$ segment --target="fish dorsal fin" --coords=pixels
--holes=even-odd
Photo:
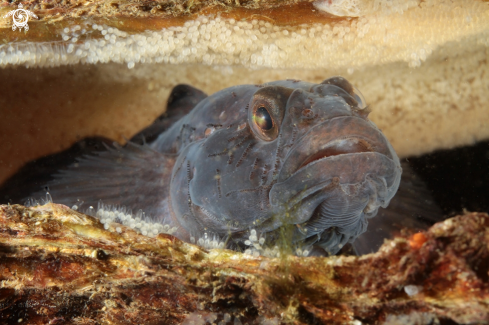
[[[179,84],[173,88],[168,99],[167,106],[167,112],[169,113],[175,110],[182,111],[186,114],[190,112],[198,103],[207,97],[207,94],[198,89],[186,84]]]
[[[141,143],[145,141],[149,143],[156,139],[159,135],[180,119],[187,114],[200,102],[208,96],[206,94],[198,89],[186,84],[179,84],[173,88],[168,98],[166,111],[162,114],[149,126],[134,136],[131,140],[132,142]]]

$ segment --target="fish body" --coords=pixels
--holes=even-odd
[[[151,128],[151,141],[147,144],[130,143],[124,147],[111,148],[97,155],[83,158],[58,175],[48,186],[55,201],[71,205],[78,200],[94,207],[100,199],[106,204],[124,206],[127,212],[141,209],[157,223],[164,223],[176,228],[175,236],[187,241],[204,233],[228,239],[228,246],[242,247],[251,235],[258,233],[272,241],[278,238],[284,226],[292,229],[290,240],[295,246],[319,247],[333,255],[347,243],[353,241],[367,229],[368,220],[377,214],[379,207],[386,207],[398,189],[402,171],[398,157],[383,133],[367,118],[368,110],[362,95],[345,78],[335,77],[318,84],[292,80],[282,80],[259,85],[244,85],[227,88],[207,97],[202,92],[180,86],[175,89],[169,103],[169,112],[189,112],[170,125]]]

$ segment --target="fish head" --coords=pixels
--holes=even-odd
[[[293,226],[293,241],[315,243],[333,253],[366,230],[367,219],[375,216],[379,207],[386,207],[399,186],[401,171],[398,157],[382,132],[367,118],[368,109],[361,93],[342,77],[334,77],[317,84],[291,80],[278,81],[256,86],[236,86],[216,93],[200,103],[183,121],[180,130],[191,128],[187,136],[180,137],[180,142],[188,141],[182,148],[173,170],[172,181],[172,207],[181,225],[191,233],[206,231],[220,235],[228,234],[243,240],[250,229],[273,236],[281,226]]]

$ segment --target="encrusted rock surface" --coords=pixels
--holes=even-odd
[[[127,0],[113,0],[109,1],[99,0],[74,0],[68,1],[58,0],[50,1],[29,0],[21,2],[25,9],[39,12],[39,15],[48,22],[58,22],[63,19],[82,17],[102,17],[106,18],[111,17],[139,17],[150,18],[157,17],[164,18],[169,16],[174,17],[181,16],[185,16],[216,7],[222,11],[238,8],[253,9],[268,9],[286,6],[295,5],[299,3],[308,3],[315,0],[214,0],[147,0],[143,1]],[[13,1],[0,1],[0,9],[9,5]]]
[[[283,324],[377,324],[407,321],[423,323],[451,320],[460,323],[489,324],[489,285],[488,281],[489,253],[489,215],[480,213],[471,213],[446,220],[423,233],[407,234],[385,243],[378,253],[359,257],[301,258],[290,256],[279,259],[252,257],[228,250],[205,250],[165,234],[151,239],[122,226],[121,234],[114,231],[116,224],[107,231],[97,219],[52,203],[28,208],[18,205],[0,207],[0,324],[182,324]]]

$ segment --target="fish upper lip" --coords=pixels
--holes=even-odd
[[[366,140],[356,137],[348,137],[342,139],[334,140],[329,142],[321,149],[317,152],[310,155],[303,161],[297,170],[305,167],[309,164],[327,157],[343,155],[343,154],[363,152],[371,152],[373,151],[370,144]]]
[[[353,116],[342,116],[329,119],[315,126],[309,130],[296,141],[286,156],[277,180],[279,182],[283,182],[299,170],[309,165],[313,162],[328,157],[357,152],[377,152],[386,156],[392,158],[393,150],[379,129],[372,127],[371,123],[361,118]]]

